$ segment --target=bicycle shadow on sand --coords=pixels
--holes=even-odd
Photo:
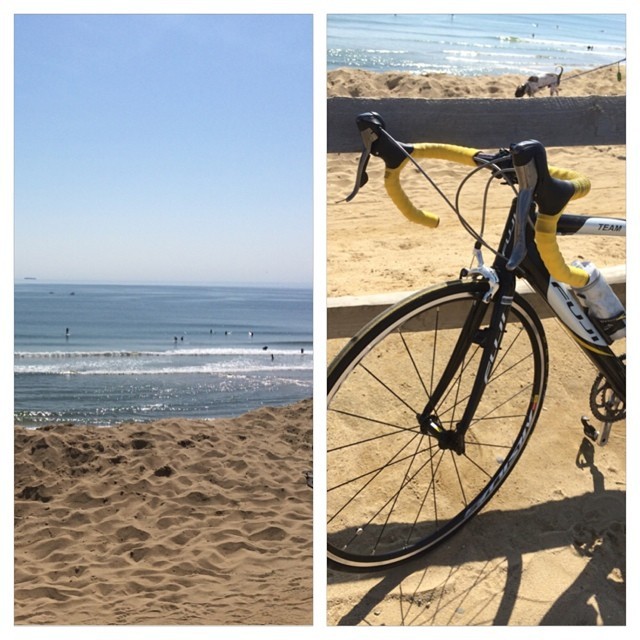
[[[594,492],[515,510],[482,512],[448,542],[427,555],[403,566],[382,572],[363,574],[328,571],[328,585],[366,580],[365,593],[357,603],[330,624],[339,625],[507,625],[511,624],[568,625],[624,625],[626,620],[625,593],[625,506],[626,492],[622,490],[605,490],[602,474],[594,464],[593,445],[585,438],[578,454],[577,466],[590,470],[594,485]],[[583,568],[572,582],[553,602],[536,604],[547,608],[536,621],[521,620],[514,612],[519,598],[536,599],[537,595],[529,593],[530,586],[526,585],[525,564],[530,565],[530,554],[540,554],[568,548]],[[554,567],[545,567],[543,556],[531,570],[536,572],[553,571]]]

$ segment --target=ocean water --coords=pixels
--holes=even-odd
[[[145,421],[168,417],[201,418],[236,416],[260,406],[286,404],[312,396],[313,351],[312,346],[312,294],[311,289],[175,286],[71,285],[27,283],[15,285],[15,337],[14,342],[15,422],[26,425],[65,423],[108,425],[125,421]]]
[[[327,65],[329,70],[344,67],[354,67],[377,72],[390,71],[424,73],[431,72],[473,76],[512,73],[527,75],[552,72],[558,64],[564,67],[565,73],[573,69],[586,70],[613,63],[626,57],[625,14],[387,14],[331,14],[327,21],[328,56]]]

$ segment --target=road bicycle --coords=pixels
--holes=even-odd
[[[626,220],[563,213],[568,202],[589,192],[591,182],[577,172],[548,166],[545,146],[531,139],[491,154],[464,147],[432,143],[406,144],[393,139],[378,113],[364,113],[356,119],[364,145],[353,192],[345,199],[350,201],[368,180],[366,169],[371,154],[384,160],[386,192],[407,218],[430,227],[438,225],[438,216],[416,208],[401,185],[400,172],[411,165],[430,179],[417,160],[427,158],[452,161],[471,167],[469,175],[488,170],[487,184],[497,181],[514,191],[499,244],[493,248],[483,236],[487,208],[484,200],[480,230],[468,223],[459,206],[459,189],[452,207],[474,240],[475,267],[462,269],[459,279],[427,288],[390,307],[362,328],[335,357],[328,370],[327,441],[327,521],[329,566],[338,570],[357,571],[384,570],[424,554],[454,534],[489,502],[515,466],[531,436],[543,405],[550,364],[544,328],[537,312],[516,288],[517,279],[525,281],[546,303],[598,371],[589,395],[593,419],[582,418],[585,435],[604,446],[613,423],[625,417],[626,359],[612,350],[613,337],[625,331],[624,311],[604,322],[587,307],[581,293],[589,279],[585,264],[566,265],[556,235],[571,234],[626,235]],[[494,254],[491,265],[484,262],[483,249]]]

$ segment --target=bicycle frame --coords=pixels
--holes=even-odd
[[[601,330],[596,319],[591,318],[583,309],[572,290],[569,286],[556,280],[550,276],[537,251],[535,244],[532,240],[528,245],[527,258],[521,266],[524,278],[547,303],[581,349],[607,381],[622,400],[626,400],[626,367],[609,346],[611,342]],[[626,236],[626,220],[564,215],[559,220],[558,231],[560,235],[583,234],[610,236]]]
[[[535,243],[533,225],[528,225],[526,233],[527,254],[515,271],[508,270],[507,264],[514,241],[516,202],[514,198],[492,268],[498,282],[497,291],[488,293],[495,303],[489,325],[480,338],[478,332],[484,313],[484,302],[479,300],[467,320],[448,366],[419,418],[421,431],[437,438],[440,446],[464,454],[464,436],[473,419],[495,362],[508,321],[509,309],[516,291],[516,276],[524,278],[541,297],[620,398],[624,400],[626,396],[626,367],[609,346],[610,342],[598,325],[582,308],[570,287],[554,279],[544,265]],[[454,432],[442,430],[435,416],[434,409],[474,341],[481,342],[483,351],[474,384],[464,413]],[[565,215],[559,219],[558,232],[563,235],[574,234],[622,235],[626,234],[626,221]]]

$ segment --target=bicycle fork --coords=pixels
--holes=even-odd
[[[494,367],[508,320],[509,311],[514,298],[516,281],[514,274],[501,268],[499,280],[494,280],[486,294],[475,301],[465,321],[450,359],[423,411],[417,417],[422,434],[436,437],[440,449],[449,449],[460,455],[465,453],[465,435],[472,422]],[[469,351],[475,345],[479,345],[482,352],[474,382],[461,419],[455,423],[455,429],[445,429],[437,415],[437,408],[462,367]],[[480,327],[486,314],[487,306],[492,300],[494,303],[489,323],[485,329]]]

